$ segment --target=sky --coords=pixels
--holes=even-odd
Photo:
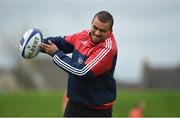
[[[140,81],[142,76],[142,68],[144,60],[148,61],[151,65],[169,67],[174,67],[180,65],[180,0],[84,0],[25,0],[0,0],[0,68],[11,68],[20,57],[17,50],[15,51],[17,45],[25,31],[31,28],[37,28],[41,30],[44,37],[53,36],[63,36],[75,33],[87,28],[90,28],[92,18],[98,11],[105,10],[110,12],[114,18],[114,23],[113,30],[118,46],[118,58],[115,72],[115,76],[119,81],[136,83]],[[46,56],[41,54],[36,58],[46,58]]]

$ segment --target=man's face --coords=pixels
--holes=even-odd
[[[111,31],[111,25],[108,21],[108,23],[104,23],[100,21],[96,16],[94,19],[94,21],[93,19],[91,26],[92,24],[91,29],[91,36],[93,43],[97,44],[104,40],[108,37],[109,33],[111,33],[112,29]]]

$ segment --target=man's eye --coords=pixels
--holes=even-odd
[[[92,27],[97,30],[98,28],[94,26]]]
[[[106,32],[106,30],[99,30],[102,32]]]
[[[108,30],[100,29],[97,27],[93,25],[93,29],[95,30],[99,30],[99,31],[104,33]]]

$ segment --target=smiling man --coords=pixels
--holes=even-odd
[[[95,117],[99,116],[106,117],[112,117],[112,107],[115,102],[116,98],[116,82],[113,76],[115,68],[117,56],[117,47],[115,39],[112,30],[114,20],[112,16],[109,12],[105,11],[100,11],[94,16],[92,21],[90,30],[84,30],[80,32],[75,34],[62,37],[61,36],[57,37],[49,37],[43,40],[45,41],[40,46],[43,52],[49,54],[52,58],[55,64],[64,70],[69,73],[67,89],[67,96],[69,100],[65,109],[64,117],[69,117]],[[72,53],[72,58],[67,56],[68,53]]]

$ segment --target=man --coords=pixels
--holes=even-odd
[[[69,99],[65,110],[64,117],[79,117],[81,116],[86,117],[90,116],[91,117],[95,116],[112,117],[112,107],[115,101],[116,97],[116,83],[113,77],[114,72],[116,63],[117,55],[117,48],[116,44],[115,39],[112,32],[113,23],[114,21],[112,16],[109,12],[105,11],[100,11],[94,16],[92,21],[90,30],[84,30],[81,32],[76,34],[70,35],[63,37],[49,37],[44,39],[44,43],[41,44],[40,47],[43,51],[51,56],[56,65],[64,70],[69,73],[68,82],[67,92],[67,96]],[[65,55],[72,52],[72,58]]]
[[[144,116],[144,110],[146,105],[144,100],[140,100],[142,101],[137,102],[132,108],[129,113],[129,118],[143,118]]]

